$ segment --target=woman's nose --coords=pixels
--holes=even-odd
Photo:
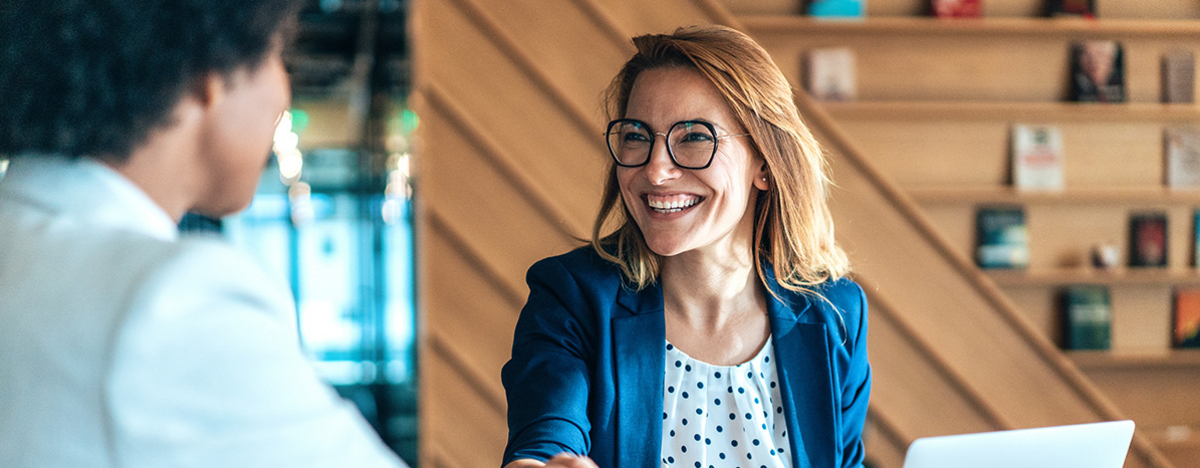
[[[668,150],[667,141],[665,137],[660,141],[656,136],[645,169],[650,182],[655,185],[660,185],[674,179],[678,178],[681,174],[681,170],[673,161]]]

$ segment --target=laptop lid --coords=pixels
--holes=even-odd
[[[1066,467],[1089,468],[1122,468],[1134,431],[1134,421],[1121,421],[936,437],[918,439],[909,446],[903,468],[1059,468]]]

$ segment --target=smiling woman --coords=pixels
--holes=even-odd
[[[633,38],[637,51],[613,81],[607,96],[612,121],[605,132],[612,161],[601,208],[594,224],[591,246],[536,263],[529,272],[530,295],[516,327],[512,357],[502,374],[508,397],[509,441],[504,460],[507,466],[670,466],[855,467],[863,464],[862,431],[872,379],[866,353],[866,303],[861,289],[846,277],[847,259],[835,242],[825,195],[828,183],[821,149],[799,118],[789,85],[764,50],[745,35],[729,28],[707,26]]]

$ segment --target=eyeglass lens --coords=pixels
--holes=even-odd
[[[666,139],[668,150],[677,165],[686,168],[703,168],[709,164],[714,154],[717,139],[712,128],[702,123],[685,121],[674,124],[668,131]],[[608,132],[608,145],[614,157],[621,166],[639,166],[647,162],[651,153],[655,135],[641,122],[629,120],[621,120],[613,123]]]

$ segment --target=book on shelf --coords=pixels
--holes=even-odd
[[[1193,211],[1192,234],[1192,261],[1191,265],[1196,268],[1200,268],[1200,209],[1198,209]]]
[[[1017,207],[993,207],[980,209],[977,214],[977,242],[976,261],[981,268],[994,269],[1007,268],[1011,269],[1027,267],[1029,259],[1028,237],[1023,208]]]
[[[822,101],[850,101],[856,98],[856,66],[854,53],[850,48],[844,47],[818,48],[807,51],[805,58],[805,65],[804,82],[806,89],[814,99]]]
[[[931,0],[932,3],[931,8],[934,16],[940,18],[979,18],[983,16],[982,0]]]
[[[1173,189],[1179,189],[1200,188],[1200,128],[1194,127],[1169,127],[1164,130],[1164,140],[1165,166],[1166,170],[1165,179],[1166,185]]]
[[[1070,101],[1082,102],[1120,103],[1126,100],[1124,69],[1124,55],[1122,45],[1116,41],[1104,40],[1087,40],[1074,42],[1071,47],[1070,82]]]
[[[1130,224],[1130,267],[1165,267],[1167,263],[1167,218],[1166,213],[1158,212],[1136,214],[1131,217]]]
[[[1070,16],[1077,16],[1089,18],[1094,18],[1096,15],[1095,0],[1047,0],[1046,7],[1047,16],[1053,17]]]
[[[809,0],[807,11],[809,16],[820,18],[835,19],[862,19],[865,15],[865,0]]]
[[[1161,97],[1163,103],[1194,103],[1195,76],[1195,61],[1194,54],[1191,50],[1183,49],[1175,49],[1163,55],[1161,65]]]
[[[1098,285],[1068,286],[1062,294],[1063,312],[1064,348],[1070,350],[1106,350],[1111,348],[1111,302],[1108,288]]]
[[[1063,167],[1064,163],[1062,136],[1058,128],[1054,126],[1015,124],[1012,129],[1012,163],[1013,187],[1022,190],[1062,190],[1064,185]]]
[[[1172,323],[1173,327],[1172,345],[1177,348],[1200,348],[1200,289],[1194,288],[1181,288],[1176,290]]]

